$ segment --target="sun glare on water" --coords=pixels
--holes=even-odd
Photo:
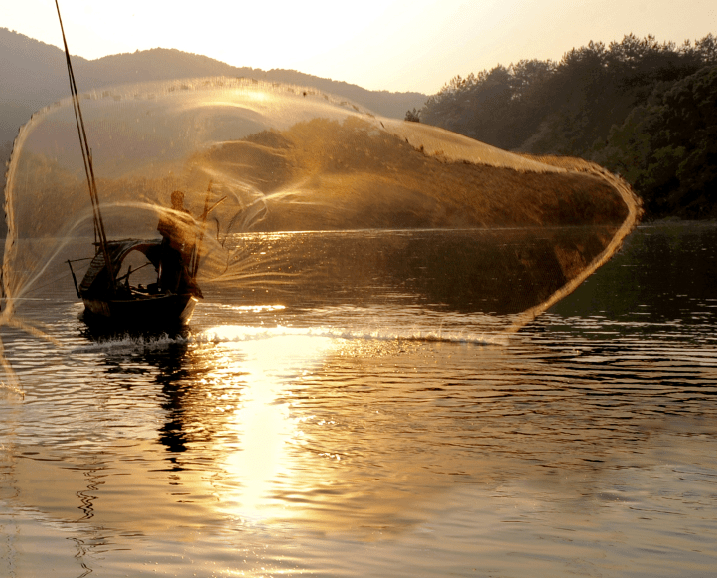
[[[278,335],[266,338],[245,339],[247,327],[224,326],[207,332],[222,336],[222,342],[219,346],[226,354],[217,365],[216,375],[206,377],[215,382],[235,375],[237,395],[231,404],[232,393],[223,393],[217,401],[217,408],[224,406],[230,413],[223,425],[225,430],[219,442],[218,454],[224,456],[222,467],[224,479],[218,485],[220,509],[232,516],[251,523],[274,517],[273,508],[282,506],[271,497],[278,479],[285,486],[302,485],[300,480],[294,478],[300,474],[300,468],[293,468],[291,450],[300,434],[290,414],[291,387],[314,367],[320,365],[328,354],[338,347],[338,340],[308,335]]]

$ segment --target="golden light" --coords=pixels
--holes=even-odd
[[[292,383],[300,379],[308,370],[321,364],[327,355],[338,347],[335,340],[281,327],[269,330],[236,326],[221,326],[206,332],[220,342],[217,346],[228,353],[221,357],[222,362],[233,366],[216,367],[215,380],[223,375],[240,376],[238,403],[222,425],[224,430],[217,453],[225,457],[221,466],[223,478],[216,487],[220,500],[219,509],[232,516],[250,521],[258,521],[278,515],[272,508],[281,508],[281,503],[272,501],[272,491],[278,478],[285,484],[299,484],[297,468],[293,466],[289,449],[298,435],[297,426],[290,416],[290,400]]]

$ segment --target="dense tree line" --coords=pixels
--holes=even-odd
[[[574,155],[595,160],[626,177],[644,199],[649,216],[717,217],[717,48],[717,39],[711,34],[693,43],[688,40],[680,46],[667,42],[659,43],[652,35],[641,40],[632,34],[608,45],[591,42],[588,46],[568,51],[559,62],[528,60],[453,79],[427,101],[420,113],[420,120],[507,149],[539,154],[546,153]]]

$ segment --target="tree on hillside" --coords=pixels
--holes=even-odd
[[[454,78],[436,95],[430,98],[422,111],[423,121],[506,148],[513,148],[519,145],[538,124],[532,120],[536,118],[535,104],[541,102],[537,95],[543,82],[550,77],[554,63],[535,60],[523,60],[507,68],[500,65],[476,75],[471,74],[464,79],[459,76]]]
[[[631,34],[607,46],[597,41],[568,51],[559,62],[525,60],[509,67],[499,66],[465,78],[455,77],[425,103],[421,116],[423,121],[506,148],[517,148],[532,135],[531,152],[547,152],[584,155],[588,153],[597,139],[605,138],[613,124],[622,124],[633,108],[644,104],[657,83],[672,83],[695,73],[701,66],[717,61],[717,43],[711,34],[693,44],[688,41],[679,48],[672,43],[658,43],[653,36],[640,39]]]
[[[419,111],[415,108],[414,107],[412,111],[407,111],[404,120],[409,122],[413,122],[420,123],[420,111]]]
[[[675,214],[685,217],[717,216],[717,91],[717,65],[702,67],[698,72],[665,90],[661,87],[655,91],[648,105],[635,108],[622,125],[613,127],[604,146],[596,155],[597,160],[613,170],[620,171],[642,194],[649,213],[654,215]]]
[[[688,41],[679,46],[670,42],[658,42],[652,35],[641,39],[630,33],[620,42],[605,44],[596,42],[568,51],[559,62],[529,60],[453,79],[436,95],[429,98],[421,112],[422,121],[504,148],[536,153],[564,154],[596,159],[621,172],[649,200],[648,207],[656,216],[688,205],[690,214],[704,213],[705,199],[694,198],[700,188],[710,186],[714,136],[714,119],[704,110],[705,105],[715,108],[715,97],[689,95],[689,90],[701,90],[711,96],[706,68],[717,64],[717,39],[711,34],[693,43]],[[673,110],[680,111],[680,120],[672,115]]]
[[[652,35],[640,40],[633,35],[626,35],[621,43],[613,42],[607,47],[601,43],[591,43],[586,47],[572,50],[565,54],[549,82],[545,97],[550,104],[550,109],[544,121],[550,125],[545,138],[534,142],[534,152],[551,152],[588,156],[596,141],[605,138],[614,124],[621,124],[635,107],[644,105],[657,84],[673,83],[694,73],[705,64],[702,54],[687,44],[678,49],[673,43],[658,43]],[[709,47],[709,37],[705,43]]]

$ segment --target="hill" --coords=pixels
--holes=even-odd
[[[324,92],[344,97],[379,115],[391,118],[403,118],[406,110],[421,106],[428,97],[420,93],[391,93],[384,91],[370,91],[349,83],[320,78],[291,70],[274,70],[266,71],[246,67],[238,68],[210,58],[173,49],[156,48],[151,50],[113,55],[90,61],[73,55],[72,62],[80,92],[123,84],[186,78],[218,76],[250,78],[316,88]],[[0,192],[4,192],[5,178],[5,165],[11,154],[13,141],[20,127],[28,121],[34,112],[70,95],[64,50],[0,27],[0,126]],[[4,234],[4,225],[0,232]]]
[[[211,76],[246,77],[262,80],[314,87],[324,92],[344,97],[382,116],[402,119],[406,110],[422,106],[427,97],[419,93],[391,93],[383,91],[369,91],[358,86],[329,79],[324,79],[291,70],[274,70],[266,71],[246,67],[238,68],[210,58],[173,49],[157,49],[114,55],[90,61],[73,55],[73,65],[80,92],[127,83]],[[26,122],[34,112],[69,95],[64,52],[57,48],[4,28],[0,28],[0,138],[0,146],[14,139],[20,126]]]

